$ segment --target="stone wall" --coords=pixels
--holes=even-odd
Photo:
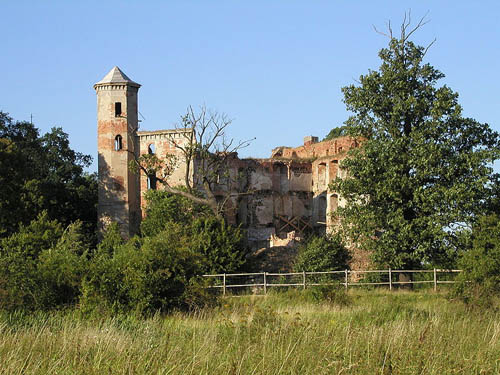
[[[228,165],[231,182],[225,181],[225,185],[215,188],[221,194],[231,194],[230,207],[226,212],[229,221],[241,225],[247,229],[249,242],[254,249],[276,246],[284,246],[311,231],[326,232],[333,224],[331,215],[343,202],[336,192],[330,191],[328,186],[337,176],[341,177],[339,165],[349,149],[359,145],[358,141],[349,137],[342,137],[328,141],[318,142],[316,137],[311,136],[304,139],[305,145],[294,148],[288,147],[278,147],[273,150],[271,158],[265,159],[240,159],[235,156],[230,160]]]
[[[175,146],[177,145],[182,147],[189,143],[189,139],[190,129],[175,129],[171,130],[147,131],[139,131],[136,136],[138,145],[137,155],[151,154],[157,154],[160,159],[166,155],[175,155],[177,158],[175,169],[168,179],[168,183],[172,186],[185,186],[186,165],[182,151]],[[144,192],[148,190],[148,177],[145,173],[141,171],[140,176],[140,191],[141,207],[145,207],[146,203],[144,197]],[[158,184],[156,188],[162,188]]]

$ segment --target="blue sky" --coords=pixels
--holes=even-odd
[[[306,135],[325,136],[331,128],[342,124],[348,116],[342,101],[341,88],[354,82],[361,75],[379,66],[378,52],[389,40],[373,31],[373,25],[382,30],[389,19],[396,29],[409,9],[415,21],[427,13],[430,22],[416,33],[413,40],[423,46],[437,39],[427,54],[427,61],[447,75],[442,81],[459,93],[465,115],[490,124],[495,130],[500,131],[500,104],[498,98],[500,49],[499,2],[495,1],[284,1],[45,1],[1,0],[0,5],[2,42],[1,47],[0,72],[3,88],[0,92],[0,109],[18,120],[29,120],[32,113],[34,122],[44,133],[54,126],[60,126],[69,134],[72,148],[96,157],[96,97],[92,86],[117,64],[130,78],[142,84],[139,94],[139,110],[146,120],[141,123],[141,130],[167,129],[173,127],[189,105],[198,106],[204,104],[234,119],[229,135],[237,139],[257,138],[250,147],[240,152],[241,156],[268,157],[272,148],[282,145],[298,146]]]

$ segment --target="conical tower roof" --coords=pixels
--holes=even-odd
[[[114,84],[112,83],[121,84],[127,84],[131,86],[140,87],[141,85],[133,81],[116,66],[114,66],[110,71],[101,81],[97,82],[94,86],[106,84]]]

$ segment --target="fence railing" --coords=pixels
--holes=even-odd
[[[450,284],[455,283],[454,276],[459,270],[432,269],[428,270],[388,270],[354,270],[311,272],[273,273],[264,272],[258,273],[243,273],[203,275],[203,277],[213,279],[213,284],[208,288],[222,289],[222,294],[226,295],[229,289],[248,289],[253,294],[267,294],[268,288],[281,287],[297,287],[305,289],[309,286],[334,285],[342,285],[347,289],[352,286],[388,286],[390,291],[397,285],[431,284],[436,292],[438,284]],[[402,273],[406,278],[399,278]]]

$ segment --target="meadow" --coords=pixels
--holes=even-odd
[[[191,313],[178,312],[144,318],[131,314],[110,316],[86,315],[77,309],[55,312],[21,313],[0,313],[0,374],[500,374],[500,313],[496,310],[468,309],[457,301],[449,300],[444,292],[420,291],[353,290],[331,302],[314,302],[311,292],[291,291],[257,297],[224,298],[219,306]]]

